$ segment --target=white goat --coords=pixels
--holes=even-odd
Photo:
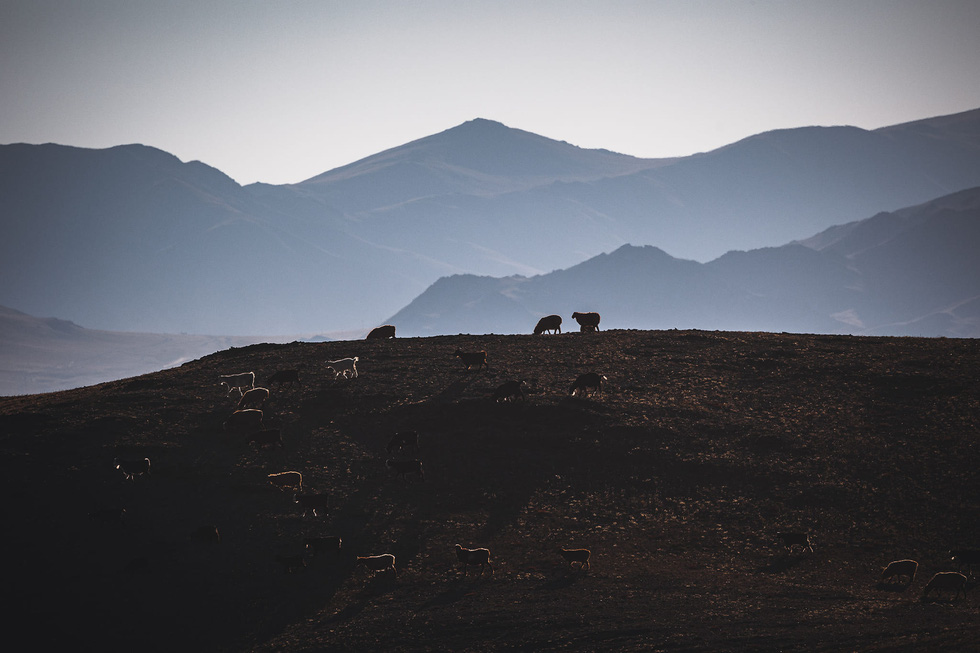
[[[237,389],[241,395],[244,395],[242,388],[254,389],[255,377],[254,372],[249,372],[240,374],[224,375],[219,376],[220,384],[228,387],[228,394]]]

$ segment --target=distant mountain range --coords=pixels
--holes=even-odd
[[[34,315],[55,315],[90,328],[121,331],[249,335],[323,332],[373,327],[442,277],[464,273],[498,277],[539,275],[559,268],[576,275],[576,264],[629,243],[655,245],[672,256],[713,262],[703,273],[723,268],[723,252],[776,246],[884,211],[894,211],[980,184],[980,110],[869,131],[848,127],[813,127],[767,132],[708,153],[675,159],[645,160],[603,150],[586,150],[486,120],[475,120],[293,185],[239,185],[218,170],[198,162],[183,163],[165,152],[136,144],[95,151],[57,145],[3,145],[0,154],[0,303]],[[756,324],[758,298],[749,292],[745,324]],[[667,305],[674,285],[664,283],[651,301]],[[717,296],[707,276],[700,287],[706,299]],[[653,293],[658,284],[648,280],[643,283]],[[699,269],[692,260],[679,265]]]
[[[604,317],[600,328],[689,329],[966,337],[980,337],[980,188],[973,188],[913,207],[832,228],[806,240],[779,247],[730,252],[708,263],[677,259],[655,247],[624,246],[564,270],[532,277],[516,276],[501,278],[459,275],[441,279],[389,320],[405,335],[469,333],[530,333],[539,317],[553,313],[563,315],[566,331],[579,329],[569,316],[574,311],[598,311]]]

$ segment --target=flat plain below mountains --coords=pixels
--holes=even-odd
[[[468,336],[259,345],[230,349],[154,374],[58,393],[0,399],[0,434],[8,564],[9,633],[42,644],[113,650],[344,651],[385,650],[797,650],[826,651],[974,650],[980,638],[980,594],[921,598],[930,575],[952,569],[947,551],[980,545],[980,378],[980,341],[970,340],[688,331],[605,331],[538,336]],[[276,370],[299,368],[302,386],[274,388],[265,407],[265,426],[282,429],[284,448],[259,449],[221,428],[236,403],[217,385],[218,375],[253,370],[261,385]],[[388,437],[402,430],[418,430],[425,479],[395,477],[385,470]],[[317,517],[302,515],[291,495],[267,484],[267,473],[301,470],[308,490],[330,494],[328,512]],[[289,574],[276,558],[302,554],[304,537],[341,535],[341,552],[320,554]],[[494,575],[456,570],[455,543],[491,549]],[[883,566],[902,557],[919,560],[919,573],[909,587],[878,582]],[[609,377],[601,396],[569,397],[576,376],[592,370]],[[395,554],[397,577],[355,567],[355,555]],[[113,466],[114,457],[151,458],[151,473],[128,482]],[[497,403],[490,398],[495,387],[514,378],[528,381],[527,399]],[[592,549],[591,570],[571,570],[557,552],[562,546]],[[784,551],[775,533],[788,530],[809,532],[813,552]],[[466,370],[454,356],[455,349],[488,351],[489,370]],[[326,362],[357,355],[358,378],[335,379]],[[89,515],[124,507],[126,523],[102,523]],[[220,544],[193,538],[195,530],[217,525]]]

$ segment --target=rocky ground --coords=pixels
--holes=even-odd
[[[937,571],[951,570],[948,549],[980,546],[980,342],[974,340],[853,337],[687,331],[613,331],[553,336],[471,336],[253,346],[221,352],[171,370],[62,393],[0,399],[0,436],[9,558],[6,593],[16,599],[10,622],[37,644],[108,650],[350,651],[381,650],[803,650],[820,651],[975,650],[980,639],[980,596],[921,598],[925,582]],[[261,384],[276,370],[299,367],[303,385],[272,389],[264,422],[283,431],[284,449],[260,449],[221,429],[235,402],[217,386],[217,375],[254,369]],[[395,477],[384,468],[391,433],[417,429],[425,479]],[[300,470],[309,489],[330,494],[328,514],[304,517],[289,494],[268,485],[267,473]],[[302,553],[305,536],[341,535],[344,548],[306,560],[309,565],[288,574],[275,557]],[[453,544],[490,548],[495,573],[463,575],[455,566]],[[885,563],[911,557],[921,564],[912,585],[879,583]],[[569,397],[576,376],[592,370],[609,377],[600,397]],[[112,464],[115,456],[151,458],[151,474],[127,482]],[[524,401],[496,403],[489,398],[498,384],[525,378],[531,391]],[[355,555],[395,554],[396,577],[354,566]],[[785,530],[809,532],[813,552],[784,551],[775,536]],[[572,570],[558,555],[562,546],[592,549],[591,570]],[[358,355],[358,378],[334,379],[325,362]],[[464,370],[455,349],[488,351],[490,370]],[[198,527],[214,524],[221,534],[220,544],[192,537]],[[126,509],[123,524],[91,518],[92,512]]]

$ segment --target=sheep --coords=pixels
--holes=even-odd
[[[366,337],[367,340],[380,339],[395,338],[395,326],[390,324],[377,327],[371,330]]]
[[[303,508],[303,516],[310,515],[317,518],[327,511],[329,500],[329,495],[324,493],[314,494],[310,493],[306,494],[298,494],[294,494],[294,502]]]
[[[291,388],[294,383],[301,385],[299,377],[299,373],[297,369],[290,369],[286,370],[281,370],[276,372],[269,377],[267,384],[270,385],[277,383],[281,386],[285,383],[289,383]]]
[[[475,365],[478,369],[483,368],[489,369],[487,358],[487,352],[483,350],[475,352],[464,352],[457,348],[454,356],[460,359],[465,366],[466,370],[470,370]]]
[[[392,554],[378,554],[380,555],[362,556],[356,556],[355,566],[363,566],[375,572],[382,571],[390,571],[393,575],[397,575],[397,571],[395,565],[395,556]]]
[[[262,429],[263,411],[256,409],[236,410],[224,423],[222,428],[226,432],[230,432],[236,434],[249,434]]]
[[[396,460],[388,459],[385,463],[387,467],[395,472],[397,476],[405,479],[407,473],[416,473],[423,482],[425,479],[421,461],[416,459],[412,460]]]
[[[589,549],[560,549],[561,556],[573,567],[576,562],[579,563],[582,570],[586,570],[590,569],[590,558],[591,554]]]
[[[150,473],[150,467],[151,463],[149,458],[137,459],[128,459],[114,458],[114,468],[122,471],[126,480],[134,480],[136,476]]]
[[[468,565],[481,565],[480,576],[488,568],[491,575],[495,572],[490,562],[490,553],[488,549],[484,548],[471,549],[465,548],[456,543],[455,548],[456,555],[465,577]]]
[[[794,547],[800,547],[801,551],[808,551],[813,552],[812,546],[808,538],[808,534],[804,532],[777,532],[776,536],[781,540],[783,547],[791,553]]]
[[[255,378],[254,372],[248,372],[239,374],[223,375],[219,376],[220,381],[219,385],[224,385],[228,387],[228,394],[237,389],[243,395],[242,388],[254,388]]]
[[[396,448],[400,450],[406,448],[410,447],[413,451],[417,453],[419,449],[419,435],[417,431],[405,431],[401,432],[397,432],[391,436],[385,450],[389,454]]]
[[[596,312],[588,312],[584,313],[576,312],[572,312],[572,318],[578,322],[580,326],[580,331],[598,331],[598,325],[600,321],[600,315]]]
[[[961,593],[965,599],[967,578],[964,574],[957,572],[937,572],[930,580],[925,587],[923,592],[922,599],[924,599],[932,592],[936,592],[937,596],[941,596],[943,592],[948,590],[953,592],[953,599],[957,598]]]
[[[907,578],[907,585],[911,585],[917,570],[918,564],[916,561],[909,559],[904,559],[890,562],[882,572],[880,582],[884,583],[892,578],[901,577]]]
[[[342,538],[338,536],[327,536],[323,537],[308,537],[304,539],[304,548],[314,556],[319,553],[327,551],[331,551],[339,554],[342,547]]]
[[[290,489],[301,494],[303,482],[302,475],[299,471],[286,471],[284,472],[268,474],[267,477],[269,483],[280,490]]]
[[[302,554],[284,555],[276,555],[275,558],[282,566],[286,574],[287,573],[292,573],[294,570],[304,568],[307,566],[304,555]]]
[[[515,399],[519,398],[526,401],[526,396],[527,384],[522,380],[511,380],[497,387],[492,396],[493,401],[498,402]]]
[[[327,369],[332,370],[335,375],[335,379],[339,377],[343,374],[345,378],[355,378],[359,375],[355,366],[359,359],[357,356],[350,358],[346,358],[333,361],[327,361]]]
[[[580,392],[583,394],[597,394],[601,396],[602,392],[602,383],[608,380],[606,376],[591,372],[580,375],[574,382],[570,389],[570,395],[573,396]]]
[[[265,401],[269,398],[270,394],[269,390],[265,388],[257,387],[244,393],[240,399],[236,409],[240,410],[250,408],[262,408]]]
[[[279,448],[284,449],[284,444],[281,435],[280,429],[267,429],[255,432],[248,436],[248,444],[255,444],[261,448],[269,447],[273,448],[278,445]]]
[[[962,572],[965,568],[972,578],[972,567],[980,563],[980,550],[974,549],[962,549],[960,550],[952,550],[949,552],[951,561],[957,565],[957,569]]]
[[[559,334],[561,333],[561,328],[562,318],[558,315],[550,315],[541,318],[536,325],[534,329],[534,335],[539,335],[549,331]]]
[[[221,538],[218,528],[213,525],[202,525],[190,534],[191,539],[203,543],[209,543],[220,544]]]

